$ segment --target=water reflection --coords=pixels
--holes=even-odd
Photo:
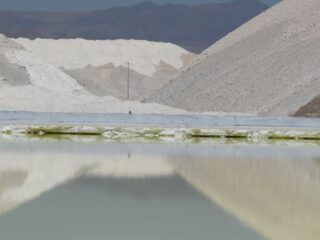
[[[262,149],[252,152],[251,148],[237,150],[233,146],[230,150],[233,154],[210,156],[197,159],[188,157],[182,160],[178,158],[169,160],[180,175],[187,181],[213,201],[217,203],[232,214],[269,239],[320,239],[320,179],[319,150],[303,149]]]
[[[96,142],[89,143],[73,142],[30,141],[2,140],[0,144],[0,213],[5,214],[0,217],[0,233],[7,239],[66,239],[103,239],[175,239],[290,239],[319,239],[320,211],[320,179],[319,148],[297,145],[284,146],[210,143],[200,144],[149,144],[131,143],[123,144]]]

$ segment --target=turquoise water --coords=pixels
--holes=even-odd
[[[267,143],[250,145],[243,142],[224,143],[211,141],[196,144],[186,143],[108,143],[89,138],[85,140],[67,141],[60,140],[10,139],[0,141],[0,231],[1,239],[11,240],[26,239],[30,240],[53,239],[82,240],[86,239],[139,240],[150,239],[161,240],[250,239],[319,239],[320,211],[320,149],[318,143],[303,144],[296,142],[279,143],[275,145]]]

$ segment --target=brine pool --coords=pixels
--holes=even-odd
[[[109,142],[96,138],[61,139],[57,138],[10,138],[0,140],[0,238],[6,240],[54,240],[58,239],[73,240],[200,240],[215,239],[219,240],[300,239],[320,239],[320,142],[297,142],[293,141],[249,143],[244,141],[216,140],[200,140],[196,142]]]

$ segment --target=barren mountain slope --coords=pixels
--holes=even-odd
[[[281,116],[294,115],[298,110],[316,97],[320,91],[320,26],[319,22],[320,14],[320,2],[316,0],[284,0],[284,1],[260,15],[224,38],[205,51],[193,65],[151,97],[146,101],[153,101],[193,111],[238,112],[265,115],[276,115]]]

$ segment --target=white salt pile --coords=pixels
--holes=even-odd
[[[43,60],[35,54],[25,49],[18,44],[0,34],[0,75],[1,79],[8,84],[0,84],[0,110],[15,111],[13,110],[31,111],[68,112],[105,112],[126,113],[130,110],[136,113],[185,113],[186,111],[175,109],[157,104],[144,104],[136,102],[125,102],[113,97],[99,97],[91,94],[79,85],[77,81],[59,69]],[[19,70],[18,75],[15,70]]]
[[[314,106],[309,108],[305,106],[319,102],[314,100],[320,93],[320,26],[319,22],[320,14],[320,0],[285,0],[249,22],[224,38],[205,51],[194,64],[147,100],[193,111],[241,112],[251,114],[284,116],[295,115],[303,106],[306,111],[304,115],[320,115],[320,107]],[[319,112],[308,113],[308,108]]]
[[[187,50],[170,43],[153,42],[141,40],[102,40],[66,39],[55,40],[49,39],[38,39],[32,40],[20,38],[15,40],[27,49],[37,54],[47,61],[56,66],[68,69],[80,69],[91,66],[96,67],[112,64],[116,67],[121,66],[127,66],[127,62],[131,63],[131,68],[141,74],[148,76],[152,76],[157,70],[161,62],[169,65],[176,69],[183,67],[184,65],[183,57],[191,54]]]
[[[14,40],[56,67],[61,69],[77,81],[84,88],[95,95],[100,96],[113,96],[122,99],[127,99],[128,62],[130,65],[130,100],[140,100],[158,90],[166,84],[171,75],[175,73],[187,64],[194,55],[178,46],[170,43],[165,43],[136,40],[99,40],[95,41],[80,39],[62,39],[58,40],[46,39],[38,39],[32,40],[19,38]]]

